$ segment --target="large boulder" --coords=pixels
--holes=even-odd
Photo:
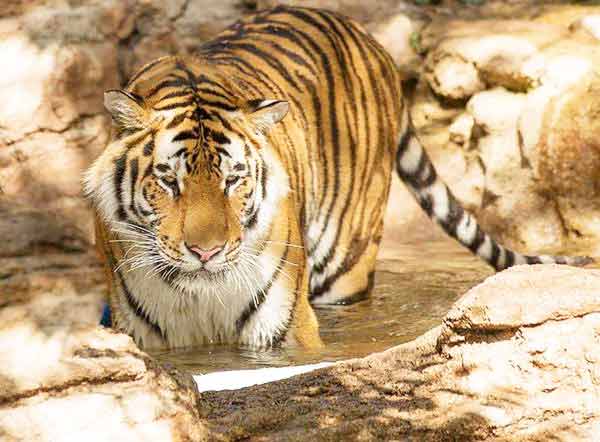
[[[130,441],[153,440],[192,441],[203,440],[205,431],[198,418],[195,386],[191,377],[174,376],[139,350],[129,337],[106,330],[81,327],[66,328],[60,324],[50,324],[46,321],[36,322],[5,309],[0,314],[4,324],[0,332],[0,438],[4,441],[50,441],[85,440]]]
[[[421,137],[440,172],[460,200],[477,215],[484,228],[508,245],[518,250],[532,252],[564,250],[571,253],[578,249],[594,254],[599,250],[600,176],[600,127],[597,122],[600,109],[598,70],[600,52],[594,26],[598,17],[591,8],[563,7],[549,10],[532,20],[435,21],[421,30],[421,38],[427,52],[421,77],[414,94],[412,115]]]
[[[463,296],[448,313],[442,325],[412,342],[362,359],[345,362],[291,379],[231,392],[202,393],[199,404],[201,416],[216,440],[252,439],[286,441],[308,438],[312,440],[523,441],[559,440],[564,441],[594,440],[600,430],[600,329],[600,272],[548,265],[513,268],[492,277]]]

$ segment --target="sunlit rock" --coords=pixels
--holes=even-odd
[[[566,10],[563,24],[557,11],[549,21],[542,16],[538,21],[447,22],[430,31],[431,49],[427,55],[425,73],[422,79],[436,94],[430,94],[425,87],[418,86],[412,108],[413,119],[430,154],[439,158],[439,151],[456,152],[456,144],[464,146],[462,153],[466,163],[478,162],[484,175],[483,182],[469,190],[461,178],[444,173],[445,164],[438,164],[441,173],[461,200],[474,210],[485,228],[509,246],[526,251],[552,251],[583,248],[592,253],[597,250],[600,231],[597,225],[599,200],[596,188],[598,167],[596,141],[600,135],[593,121],[599,107],[597,88],[598,45],[591,37],[574,32],[570,26],[576,11]],[[467,143],[464,133],[468,133],[468,115],[475,121]],[[433,126],[437,135],[431,136]]]
[[[147,356],[137,349],[129,337],[102,329],[53,327],[29,321],[23,323],[4,325],[0,331],[0,404],[0,433],[6,441],[25,440],[29,441],[84,440],[93,436],[96,440],[129,441],[136,440],[201,440],[206,434],[195,407],[196,393],[191,380],[177,380]]]

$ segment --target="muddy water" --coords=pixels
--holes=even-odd
[[[216,346],[157,353],[153,355],[196,375],[216,371],[273,366],[284,366],[336,360],[364,356],[411,340],[437,325],[455,300],[469,288],[475,285],[492,273],[488,267],[448,239],[416,243],[394,244],[393,248],[387,247],[378,263],[373,296],[368,300],[348,306],[321,307],[316,310],[318,316],[325,347],[317,351],[287,350],[256,351],[226,346]]]

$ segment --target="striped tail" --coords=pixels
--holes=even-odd
[[[515,265],[522,264],[554,263],[580,266],[593,262],[592,258],[581,256],[570,257],[564,256],[530,256],[519,254],[500,245],[486,233],[481,228],[474,217],[461,206],[447,186],[438,176],[430,159],[417,138],[409,122],[407,129],[401,139],[396,156],[396,165],[399,176],[409,188],[429,217],[435,220],[447,233],[499,271]]]

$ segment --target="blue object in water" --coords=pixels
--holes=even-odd
[[[110,306],[106,302],[103,308],[102,316],[100,321],[100,325],[107,327],[112,327],[112,322]]]

